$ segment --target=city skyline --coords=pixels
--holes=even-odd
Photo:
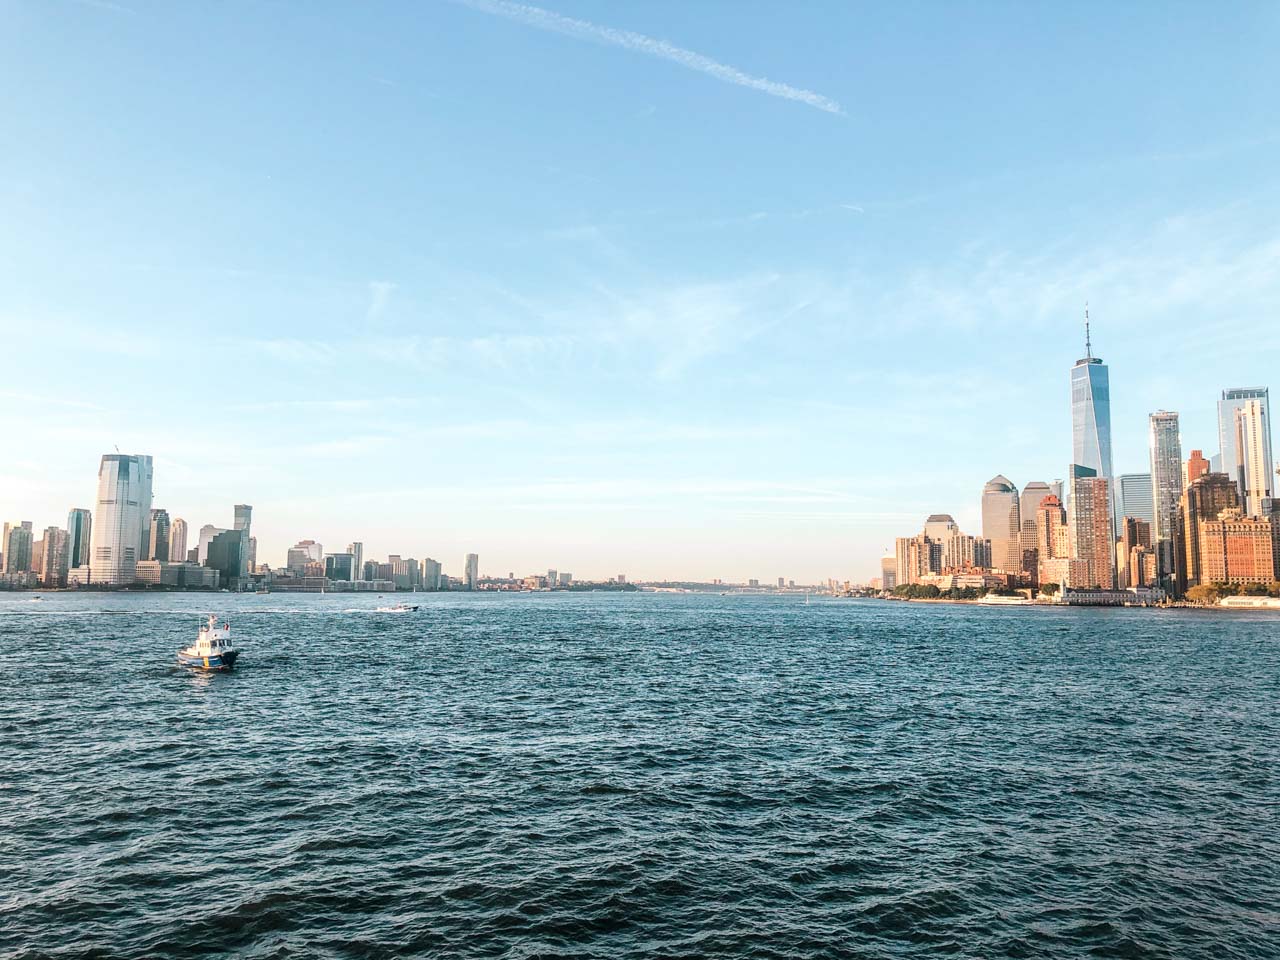
[[[1149,414],[1178,410],[1182,447],[1217,455],[1221,391],[1272,383],[1280,348],[1268,335],[1280,297],[1280,129],[1273,101],[1275,14],[1262,6],[1166,17],[1134,9],[1101,32],[1069,10],[1041,10],[1034,25],[982,10],[735,10],[728,33],[722,8],[557,6],[551,13],[657,38],[740,71],[747,83],[582,34],[458,4],[306,14],[284,7],[244,9],[238,17],[153,4],[10,3],[0,76],[30,94],[5,109],[13,147],[0,157],[0,216],[23,227],[0,240],[0,337],[17,358],[0,387],[0,429],[14,452],[0,468],[0,509],[44,528],[93,503],[87,476],[113,446],[155,457],[154,505],[191,525],[230,524],[232,504],[252,502],[259,559],[276,564],[299,538],[442,559],[454,573],[471,551],[503,571],[568,566],[580,576],[706,579],[872,577],[897,536],[944,512],[970,535],[981,530],[978,490],[996,474],[1017,484],[1068,477],[1071,425],[1064,371],[1082,355],[1087,301],[1094,349],[1110,367],[1113,475],[1149,473]],[[179,69],[192,56],[206,66],[198,76]],[[292,37],[287,58],[269,37]]]

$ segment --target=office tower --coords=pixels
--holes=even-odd
[[[66,584],[68,570],[69,532],[52,525],[44,530],[43,549],[39,570],[41,583],[46,586],[62,586]]]
[[[254,573],[257,569],[257,537],[250,536],[248,539],[248,567],[249,573]]]
[[[1022,522],[1030,521],[1034,523],[1037,512],[1043,499],[1054,494],[1052,487],[1048,483],[1041,481],[1033,481],[1025,485],[1020,495],[1019,502],[1019,508],[1020,518]]]
[[[781,589],[785,589],[785,577],[777,577],[777,588],[781,590]]]
[[[573,574],[570,572],[561,571],[559,575],[559,585],[566,588],[572,586],[573,580]]]
[[[324,558],[326,578],[332,581],[351,581],[356,579],[354,562],[355,558],[352,553],[346,553],[326,554]]]
[[[165,509],[159,508],[150,510],[150,541],[145,555],[142,559],[168,561],[170,550],[169,544],[171,527],[169,515]]]
[[[1203,583],[1222,582],[1239,585],[1254,584],[1268,586],[1280,577],[1277,561],[1280,550],[1280,538],[1272,517],[1249,517],[1238,508],[1226,508],[1215,519],[1202,519],[1199,523],[1200,576]]]
[[[1157,558],[1157,576],[1160,584],[1167,589],[1174,588],[1176,555],[1175,548],[1178,511],[1182,493],[1182,457],[1178,416],[1176,412],[1158,411],[1149,416],[1149,441],[1151,472],[1151,494],[1154,505],[1154,520],[1151,531],[1154,550]]]
[[[423,574],[423,584],[425,590],[436,591],[441,589],[441,564],[437,561],[428,557],[422,562]]]
[[[245,504],[236,504],[233,508],[233,529],[241,534],[241,545],[239,553],[241,567],[238,577],[246,577],[252,571],[252,564],[250,542],[251,538],[252,506]]]
[[[322,545],[313,540],[308,539],[300,541],[288,550],[287,554],[286,567],[293,576],[304,576],[308,564],[323,562],[323,550]]]
[[[881,570],[882,590],[891,591],[898,585],[897,574],[897,565],[896,558],[892,557],[885,557],[881,559]]]
[[[1245,514],[1258,518],[1270,510],[1270,501],[1273,496],[1274,480],[1269,419],[1266,401],[1258,398],[1244,399],[1235,411],[1235,478],[1240,491]]]
[[[215,534],[208,544],[204,566],[218,571],[222,587],[232,588],[241,585],[247,558],[244,554],[246,544],[243,530],[232,529],[228,531],[224,529]]]
[[[1217,407],[1219,440],[1219,453],[1211,459],[1211,471],[1225,473],[1238,483],[1237,466],[1240,461],[1237,446],[1236,412],[1249,400],[1259,400],[1263,419],[1269,421],[1269,408],[1268,389],[1263,387],[1233,388],[1223,390]],[[1268,428],[1265,453],[1270,460],[1270,437]],[[1245,497],[1245,491],[1241,488],[1241,497]]]
[[[1224,473],[1210,472],[1189,484],[1182,497],[1179,512],[1182,527],[1179,554],[1177,586],[1180,594],[1190,587],[1207,581],[1203,577],[1200,535],[1202,521],[1215,520],[1225,511],[1240,508],[1239,491],[1234,481]]]
[[[1020,523],[1018,490],[1004,475],[998,475],[985,485],[982,497],[982,537],[991,542],[992,566],[1008,572],[1017,572],[1021,570],[1022,564],[1019,542]]]
[[[221,528],[211,524],[206,524],[200,528],[199,535],[197,561],[201,566],[206,565],[209,545],[215,537],[222,533],[227,532],[225,528]]]
[[[552,588],[558,584],[558,575],[556,569],[548,569],[547,574],[547,587]]]
[[[172,562],[184,562],[187,558],[187,545],[188,529],[186,521],[181,518],[175,518],[170,521],[169,536],[169,554],[168,559]],[[157,557],[156,559],[165,559]]]
[[[0,573],[12,574],[29,572],[32,568],[34,537],[31,521],[16,521],[5,524],[0,535],[0,545],[3,557]]]
[[[1132,473],[1120,475],[1115,478],[1115,512],[1118,526],[1119,519],[1126,516],[1139,518],[1149,523],[1154,523],[1154,499],[1151,473]]]
[[[95,584],[113,586],[128,585],[134,582],[137,562],[149,544],[152,476],[151,456],[139,455],[108,454],[101,457],[98,489],[91,529],[90,581]]]
[[[91,512],[84,508],[74,508],[69,511],[67,531],[69,536],[68,551],[68,563],[70,568],[88,566],[90,559],[90,540],[92,520]]]
[[[1086,307],[1086,355],[1075,363],[1070,374],[1073,434],[1073,464],[1092,469],[1095,477],[1112,481],[1112,460],[1110,404],[1108,367],[1101,360],[1092,355],[1088,313]]]
[[[1183,468],[1183,488],[1206,474],[1210,471],[1210,461],[1204,458],[1201,450],[1191,450],[1191,454]]]
[[[619,573],[616,578],[618,584],[626,584],[627,580],[626,575]]]
[[[1093,468],[1074,463],[1070,469],[1071,495],[1068,511],[1068,524],[1071,536],[1072,557],[1086,562],[1088,586],[1110,589],[1114,588],[1114,552],[1112,530],[1110,484],[1106,477],[1099,476]]]
[[[465,559],[465,567],[464,582],[467,590],[472,590],[476,589],[479,581],[478,568],[478,555],[474,553],[468,553]]]
[[[363,542],[353,542],[347,545],[347,552],[353,556],[353,569],[357,580],[364,579],[363,568],[364,564],[363,553]]]

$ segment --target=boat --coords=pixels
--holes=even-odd
[[[229,623],[224,622],[219,627],[217,615],[211,615],[205,624],[199,628],[196,643],[178,651],[178,661],[180,665],[208,670],[227,671],[233,667],[240,653],[232,646]]]
[[[419,610],[419,605],[407,605],[403,603],[398,603],[393,606],[384,606],[376,608],[376,612],[383,613],[400,613],[415,612]]]

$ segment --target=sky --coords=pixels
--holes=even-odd
[[[233,503],[252,503],[260,560],[278,565],[296,539],[439,560],[456,576],[472,550],[486,575],[565,569],[580,578],[867,580],[892,542],[943,511],[977,534],[982,484],[999,472],[1021,485],[1064,476],[1071,454],[1068,370],[1083,353],[1083,311],[1089,303],[1095,352],[1110,365],[1116,472],[1146,471],[1148,413],[1179,410],[1184,450],[1216,451],[1215,401],[1222,388],[1280,383],[1280,4],[607,2],[271,2],[177,3],[146,0],[0,0],[0,515],[62,526],[70,506],[92,506],[99,456],[116,449],[155,457],[155,505],[198,526],[230,526]]]

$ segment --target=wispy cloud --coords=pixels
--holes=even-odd
[[[369,281],[369,294],[370,298],[364,319],[366,324],[376,323],[384,313],[396,288],[396,284],[388,281]]]
[[[844,114],[838,102],[819,93],[750,74],[701,54],[637,32],[618,29],[568,17],[536,6],[502,0],[453,0],[478,11],[507,18],[540,29],[621,48],[672,62],[723,81],[787,100],[798,102],[829,113]]]

